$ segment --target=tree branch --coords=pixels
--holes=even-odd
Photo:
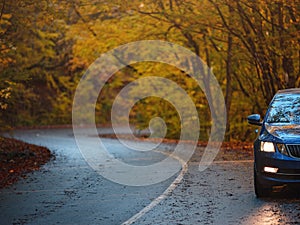
[[[2,17],[4,13],[4,9],[6,1],[7,0],[4,0],[1,8],[0,17],[0,22],[2,19]]]
[[[91,32],[94,37],[97,37],[97,35],[95,31],[89,26],[87,21],[85,20],[81,14],[77,9],[75,5],[76,4],[73,4],[73,8],[76,14],[83,22],[84,23],[87,25],[87,29]]]

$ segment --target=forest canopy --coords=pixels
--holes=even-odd
[[[0,127],[4,129],[10,127],[57,124],[72,124],[72,106],[73,98],[78,82],[88,68],[100,55],[121,45],[140,40],[162,40],[178,44],[191,50],[203,60],[213,71],[222,89],[225,99],[227,115],[227,125],[226,136],[227,140],[247,140],[255,135],[252,128],[247,125],[246,116],[252,113],[264,114],[268,103],[279,89],[300,87],[300,3],[295,0],[132,0],[120,1],[116,0],[0,0]],[[172,80],[181,86],[191,97],[198,111],[201,128],[200,139],[206,139],[209,133],[211,122],[210,110],[204,93],[191,77],[176,68],[160,63],[147,62],[130,65],[119,71],[107,82],[100,95],[96,109],[96,123],[107,125],[110,121],[110,113],[114,98],[125,85],[141,77],[156,75]],[[147,98],[135,105],[130,114],[130,122],[140,129],[147,127],[150,119],[157,116],[162,117],[168,126],[167,138],[177,138],[180,132],[180,123],[177,113],[169,103],[157,98]]]

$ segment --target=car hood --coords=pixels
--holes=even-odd
[[[300,124],[296,124],[280,125],[275,125],[265,124],[265,127],[268,133],[275,137],[275,138],[280,140],[284,142],[288,142],[292,143],[299,142],[300,144]]]

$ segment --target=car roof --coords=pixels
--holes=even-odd
[[[300,94],[300,88],[293,88],[289,89],[283,89],[278,91],[277,94]]]

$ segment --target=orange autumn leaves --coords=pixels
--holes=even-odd
[[[14,139],[0,137],[0,188],[7,186],[11,184],[17,180],[21,176],[25,178],[26,177],[26,173],[37,170],[51,158],[51,154],[49,150],[45,148],[25,143],[21,141],[13,140]]]

